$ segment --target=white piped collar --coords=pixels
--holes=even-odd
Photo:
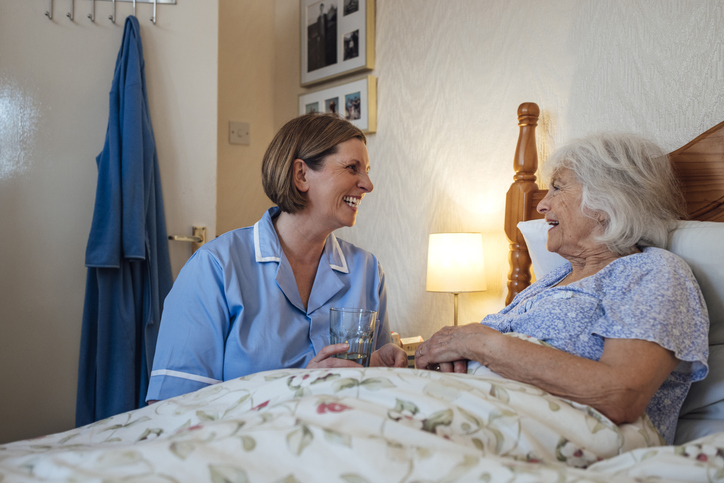
[[[282,248],[272,222],[273,217],[279,212],[279,207],[271,207],[264,215],[261,219],[254,224],[253,231],[255,258],[258,263],[269,262],[280,262],[282,253]],[[349,273],[349,268],[339,243],[334,233],[331,233],[326,240],[322,258],[327,260],[332,269],[342,273]]]

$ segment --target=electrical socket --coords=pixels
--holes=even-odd
[[[232,144],[250,145],[250,127],[249,123],[243,122],[239,122],[229,121],[229,142]]]

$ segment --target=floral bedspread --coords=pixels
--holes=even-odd
[[[472,374],[442,374],[437,372],[384,368],[269,371],[230,381],[70,431],[0,446],[0,482],[47,481],[286,482],[342,481],[348,483],[438,481],[556,481],[638,481],[646,477],[660,477],[662,481],[724,481],[724,433],[679,447],[665,447],[646,416],[631,424],[616,426],[592,408],[560,399],[534,387],[504,379],[480,367]]]

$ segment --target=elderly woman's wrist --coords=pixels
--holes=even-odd
[[[506,341],[507,337],[501,337],[501,334],[497,331],[491,329],[489,330],[484,330],[482,334],[478,337],[477,352],[471,360],[476,360],[487,367],[495,360],[498,353],[503,352],[502,348]]]

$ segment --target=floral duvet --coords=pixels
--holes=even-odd
[[[724,481],[724,434],[714,435],[680,447],[662,446],[659,436],[646,416],[631,424],[616,426],[592,408],[558,398],[532,386],[506,380],[480,367],[471,374],[448,374],[407,369],[288,369],[260,373],[213,386],[66,432],[0,446],[0,482],[48,481],[283,482],[350,482],[481,481],[486,482],[641,481],[649,477],[658,481]]]

